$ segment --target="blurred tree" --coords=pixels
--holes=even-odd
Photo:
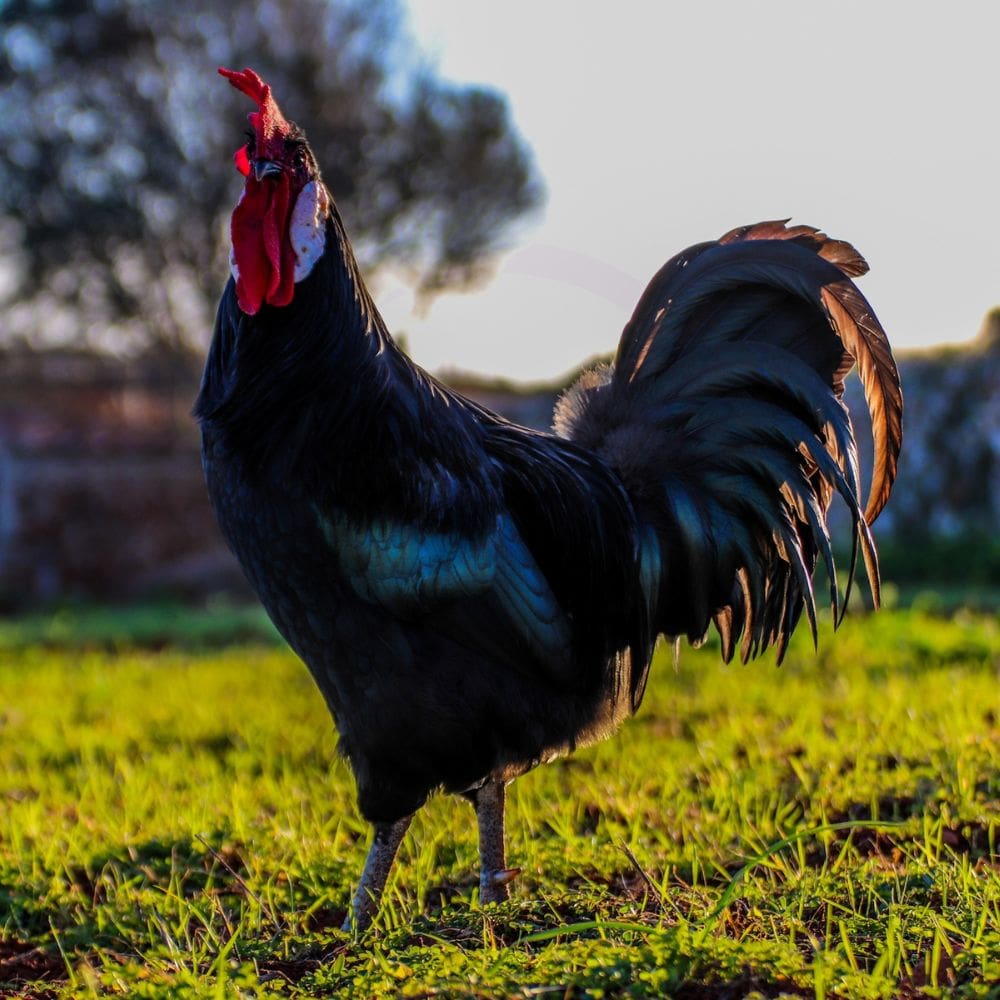
[[[0,5],[0,118],[5,136],[0,152],[0,291],[6,337],[46,345],[64,343],[125,352],[156,349],[179,357],[205,340],[226,272],[227,220],[242,181],[231,165],[249,103],[214,74],[217,66],[253,66],[271,83],[282,107],[304,124],[366,267],[400,263],[424,292],[475,280],[511,221],[540,203],[541,189],[525,146],[512,126],[505,100],[489,90],[445,84],[414,53],[395,0],[269,0],[239,5],[215,0],[10,0]]]

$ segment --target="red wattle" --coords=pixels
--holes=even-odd
[[[242,311],[250,315],[256,314],[264,303],[276,306],[286,306],[293,297],[295,256],[287,234],[292,205],[291,182],[287,173],[258,182],[252,175],[248,178],[243,197],[234,210],[231,223],[231,237],[238,276],[236,286],[238,303]]]

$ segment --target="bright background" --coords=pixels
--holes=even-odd
[[[1000,252],[995,237],[1000,144],[997,128],[999,5],[960,2],[937,8],[896,3],[729,2],[608,4],[515,0],[501,4],[451,0],[410,0],[412,32],[449,79],[488,84],[508,93],[516,122],[533,150],[548,189],[548,201],[539,218],[517,230],[491,284],[472,293],[446,293],[420,312],[403,280],[383,280],[378,298],[392,329],[404,333],[414,358],[429,369],[453,368],[534,380],[564,374],[590,355],[610,351],[647,279],[674,252],[744,223],[789,216],[854,242],[873,266],[862,285],[897,348],[973,338],[986,311],[1000,300]]]

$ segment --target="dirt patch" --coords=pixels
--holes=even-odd
[[[686,983],[677,988],[672,994],[675,1000],[741,1000],[750,993],[755,992],[765,997],[773,998],[782,996],[805,997],[815,997],[814,991],[804,991],[789,981],[768,982],[746,970],[741,976],[729,982],[707,983]]]
[[[54,991],[35,989],[29,992],[20,987],[41,982],[61,982],[67,979],[66,966],[59,954],[30,943],[14,940],[0,941],[0,997],[30,997],[42,999],[56,996]]]

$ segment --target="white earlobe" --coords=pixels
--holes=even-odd
[[[234,281],[239,281],[239,272],[235,254],[235,247],[230,243],[230,251],[229,260],[231,273]],[[237,202],[237,206],[243,201],[245,194],[245,186],[240,192]]]
[[[313,181],[307,184],[299,194],[292,212],[289,225],[289,238],[296,256],[296,262],[294,270],[294,282],[299,282],[307,276],[324,252],[326,233],[326,222],[329,206],[329,196],[324,185],[320,182]]]

